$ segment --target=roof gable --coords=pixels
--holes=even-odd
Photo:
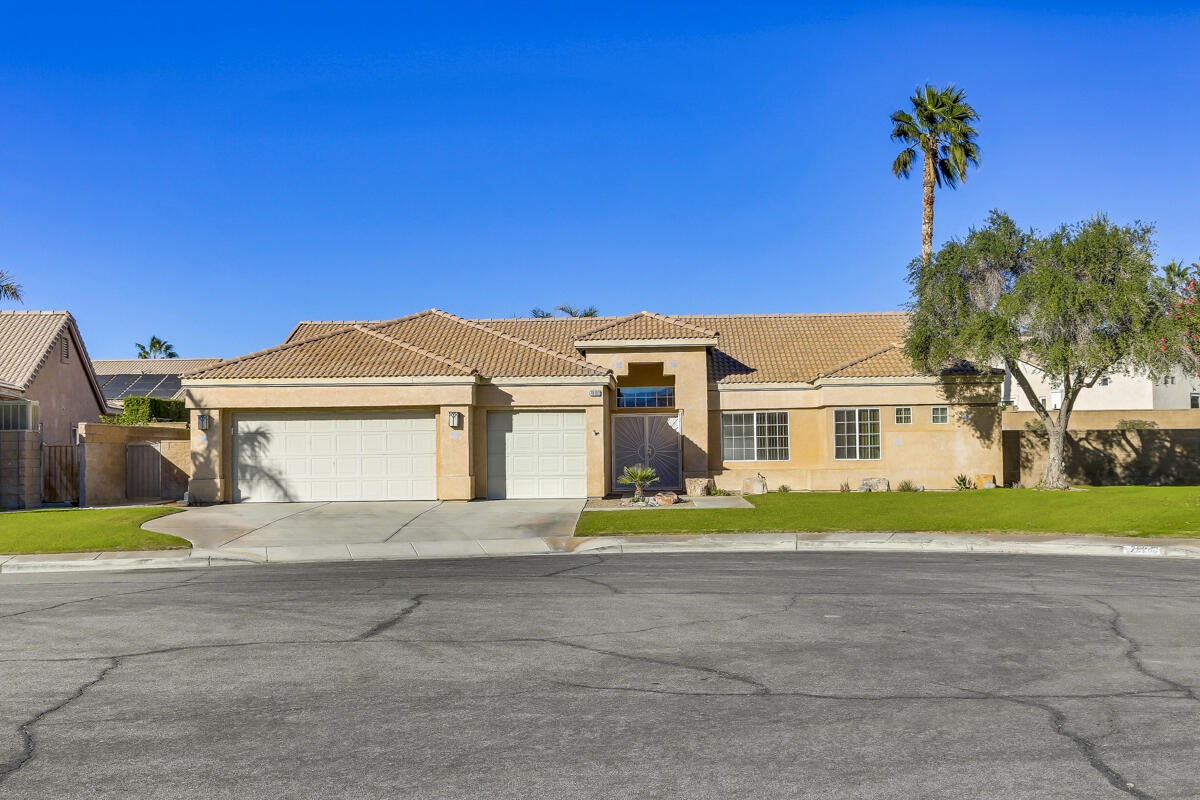
[[[0,388],[7,388],[23,393],[29,390],[44,365],[57,351],[61,337],[65,333],[70,339],[78,356],[79,368],[83,370],[97,402],[103,413],[111,410],[100,388],[84,343],[72,315],[66,311],[40,311],[0,310]]]
[[[189,379],[240,379],[430,377],[436,376],[531,377],[568,377],[606,375],[608,371],[575,355],[568,355],[509,333],[434,308],[394,320],[368,323],[311,323],[311,327],[299,325],[283,345],[223,362],[185,377]],[[295,335],[321,331],[298,339]]]
[[[588,331],[576,339],[575,344],[602,344],[606,342],[646,340],[674,341],[685,340],[695,340],[697,344],[709,342],[714,344],[718,335],[716,331],[674,318],[647,311],[637,313],[614,319]]]

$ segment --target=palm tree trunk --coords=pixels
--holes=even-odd
[[[936,179],[936,165],[937,153],[936,148],[931,151],[927,146],[924,150],[923,167],[923,208],[922,231],[922,259],[926,264],[931,260],[933,249],[934,190]]]

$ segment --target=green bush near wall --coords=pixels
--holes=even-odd
[[[104,420],[117,424],[145,424],[157,421],[187,421],[187,412],[183,401],[150,397],[125,397],[124,402],[124,409],[122,415]]]

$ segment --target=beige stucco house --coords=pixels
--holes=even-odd
[[[918,375],[899,349],[907,319],[902,313],[671,316],[645,312],[619,317],[530,319],[466,319],[435,309],[388,321],[301,322],[281,346],[218,363],[182,378],[182,394],[191,412],[193,471],[191,494],[198,501],[446,499],[602,496],[625,488],[614,482],[625,465],[648,462],[663,478],[655,489],[680,489],[686,478],[713,478],[719,487],[739,489],[744,478],[762,472],[771,488],[829,490],[873,476],[912,480],[932,488],[952,486],[957,473],[1002,473],[999,414],[1002,374],[961,367],[938,376]]]
[[[40,311],[0,310],[0,401],[7,401],[5,413],[12,425],[40,425],[41,443],[49,446],[74,444],[78,425],[85,422],[93,422],[115,410],[107,404],[96,378],[74,318],[67,311]],[[0,429],[9,423],[0,419]]]

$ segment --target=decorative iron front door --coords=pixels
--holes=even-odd
[[[613,490],[618,491],[629,491],[630,487],[616,483],[625,466],[644,464],[653,468],[661,480],[647,488],[652,492],[659,490],[676,490],[682,488],[681,451],[681,437],[678,429],[679,419],[678,415],[655,414],[613,414],[611,418],[613,427]]]

